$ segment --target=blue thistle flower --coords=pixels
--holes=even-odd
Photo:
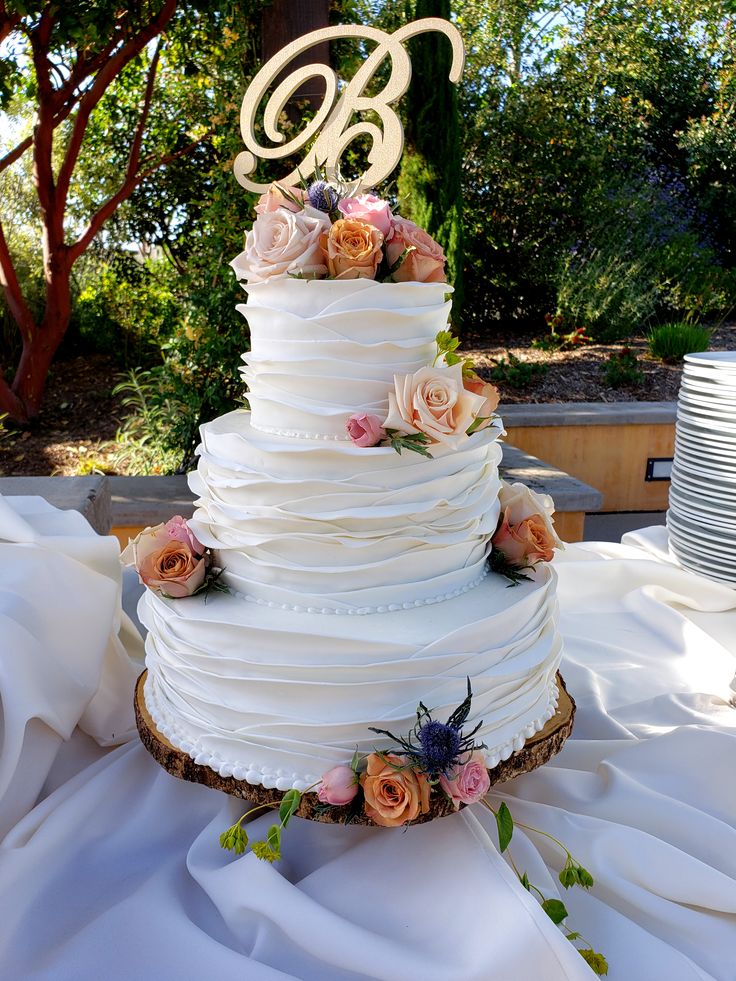
[[[423,760],[423,769],[427,772],[432,773],[449,771],[453,767],[461,753],[462,737],[457,729],[444,723],[434,720],[430,720],[419,727],[417,734],[418,740],[421,747]]]
[[[456,765],[461,765],[474,750],[485,748],[485,743],[474,743],[474,737],[482,725],[482,720],[468,733],[463,733],[463,727],[469,715],[472,697],[471,684],[467,678],[467,696],[444,723],[432,719],[430,711],[421,701],[417,710],[417,722],[407,737],[399,737],[387,730],[370,727],[371,731],[391,738],[413,766],[435,781],[443,774],[448,775]]]
[[[316,209],[328,213],[334,211],[337,206],[339,198],[337,191],[324,180],[318,180],[309,185],[307,192],[310,204]]]

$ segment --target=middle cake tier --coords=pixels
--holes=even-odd
[[[240,409],[202,426],[198,469],[189,476],[198,509],[189,525],[202,543],[215,551],[215,562],[225,570],[222,577],[231,590],[256,603],[290,610],[340,614],[380,613],[416,607],[454,597],[478,584],[486,573],[490,542],[499,517],[500,421],[472,435],[458,451],[434,445],[432,459],[405,450],[400,456],[390,447],[359,448],[349,443],[268,435],[251,427],[250,413]]]

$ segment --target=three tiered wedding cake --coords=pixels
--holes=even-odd
[[[371,194],[338,203],[321,188],[326,210],[318,197],[268,192],[244,253],[232,264],[245,285],[251,348],[245,357],[250,409],[230,413],[202,427],[198,470],[189,477],[198,505],[187,535],[212,557],[228,590],[188,596],[164,586],[147,591],[139,612],[148,629],[145,704],[159,731],[192,758],[224,775],[284,791],[313,787],[328,769],[376,746],[372,728],[409,730],[420,700],[442,717],[464,699],[468,677],[474,693],[468,727],[483,721],[477,736],[489,768],[506,758],[549,719],[555,711],[560,654],[554,572],[541,558],[549,558],[551,529],[542,501],[499,481],[501,423],[490,411],[489,392],[448,343],[449,289],[438,273],[437,255],[404,220],[378,208]],[[510,590],[506,580],[488,569],[493,537],[529,576]],[[390,224],[383,233],[369,218],[379,212]],[[401,246],[399,263],[387,245],[396,238]],[[296,258],[288,252],[298,238],[302,248]]]

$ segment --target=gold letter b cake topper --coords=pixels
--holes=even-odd
[[[430,31],[440,32],[449,38],[452,48],[451,81],[457,84],[462,74],[464,51],[460,33],[454,25],[440,18],[426,18],[408,24],[391,34],[372,27],[359,25],[340,25],[315,31],[300,38],[285,47],[258,72],[245,94],[241,111],[241,131],[247,149],[238,155],[234,163],[234,173],[239,183],[250,191],[263,192],[269,187],[248,180],[257,167],[257,158],[275,160],[295,155],[313,138],[314,143],[297,169],[278,180],[291,186],[299,181],[299,173],[310,176],[318,163],[331,174],[338,172],[341,155],[356,138],[367,135],[372,142],[368,155],[369,168],[361,178],[362,186],[369,188],[388,177],[400,160],[403,148],[403,129],[399,118],[391,107],[407,90],[411,77],[411,62],[403,44],[411,37]],[[271,84],[296,56],[321,42],[340,38],[367,39],[377,45],[338,96],[338,80],[334,70],[323,64],[313,64],[297,69],[276,87],[265,106],[263,121],[264,134],[274,146],[261,146],[255,133],[256,113]],[[310,78],[324,78],[326,90],[322,104],[312,120],[289,142],[278,128],[279,118],[290,97]],[[385,57],[391,58],[390,74],[384,88],[376,95],[368,97],[363,94]],[[380,118],[381,126],[367,120],[352,121],[354,115],[371,110]]]

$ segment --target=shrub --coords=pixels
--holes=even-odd
[[[508,357],[495,359],[494,367],[489,372],[491,380],[506,384],[512,387],[521,388],[528,386],[537,378],[543,376],[547,370],[547,366],[539,363],[522,361],[509,351]]]
[[[614,352],[610,354],[608,362],[604,370],[604,380],[606,385],[612,388],[639,385],[643,380],[643,375],[638,366],[636,355],[629,347],[623,347],[619,353]]]
[[[671,322],[656,326],[649,333],[647,338],[650,353],[653,357],[668,363],[677,363],[688,353],[704,351],[708,349],[711,335],[711,331],[701,326],[684,322]]]

